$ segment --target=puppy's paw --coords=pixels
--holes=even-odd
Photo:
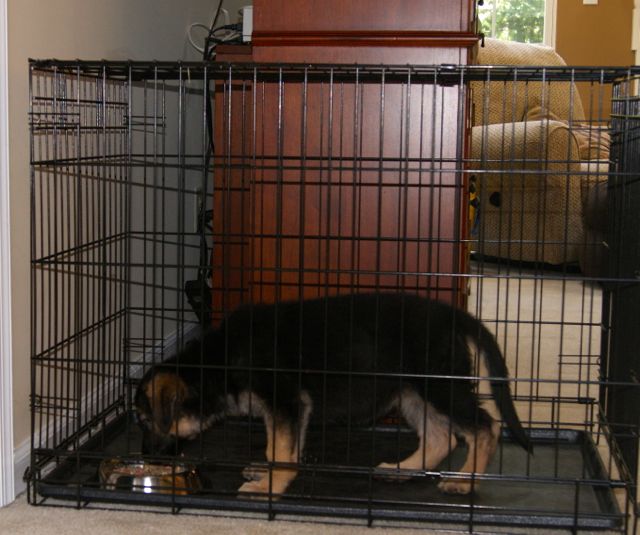
[[[247,497],[252,499],[265,500],[271,496],[273,500],[278,500],[287,489],[291,481],[295,478],[296,472],[292,470],[273,470],[270,475],[267,470],[261,479],[257,480],[248,481],[241,486],[238,490],[240,497]]]
[[[259,481],[263,479],[267,475],[268,471],[267,467],[256,464],[251,464],[243,469],[242,474],[245,480],[250,481]]]
[[[264,477],[261,479],[248,481],[238,488],[239,497],[257,500],[265,500],[269,499],[269,490],[268,477]],[[273,498],[278,499],[279,497],[274,495]]]
[[[379,464],[376,468],[380,470],[375,473],[374,477],[377,479],[391,482],[395,482],[402,483],[407,481],[411,479],[411,476],[409,475],[400,468],[397,463],[383,463],[385,462]]]
[[[470,493],[473,489],[477,488],[478,484],[477,480],[473,486],[472,484],[472,480],[468,479],[452,479],[444,478],[438,485],[439,490],[447,494],[453,494],[466,495]]]

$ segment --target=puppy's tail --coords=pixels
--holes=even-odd
[[[489,374],[493,379],[504,379],[491,381],[491,389],[494,399],[503,418],[515,441],[527,451],[533,454],[533,446],[521,423],[516,411],[510,391],[508,377],[508,370],[502,353],[493,334],[479,321],[466,313],[460,315],[463,330],[466,335],[473,339],[479,349],[484,355]]]

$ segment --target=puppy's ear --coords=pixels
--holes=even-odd
[[[182,404],[186,397],[187,391],[187,387],[183,380],[177,375],[173,373],[160,373],[155,375],[146,387],[146,394],[151,406],[151,413],[156,428],[163,434],[169,434],[181,415]]]

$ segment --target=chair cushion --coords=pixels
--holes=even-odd
[[[558,264],[577,261],[577,248],[583,240],[579,155],[577,141],[565,122],[542,120],[478,126],[472,128],[471,163],[480,191],[480,206],[479,245],[481,254],[518,260]]]

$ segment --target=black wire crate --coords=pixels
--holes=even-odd
[[[109,502],[262,515],[266,518],[329,517],[474,532],[501,526],[525,533],[532,528],[631,532],[636,528],[638,453],[637,331],[640,246],[637,221],[637,70],[617,68],[290,65],[32,60],[30,64],[32,365],[31,370],[32,457],[29,472],[29,499],[32,504]]]

